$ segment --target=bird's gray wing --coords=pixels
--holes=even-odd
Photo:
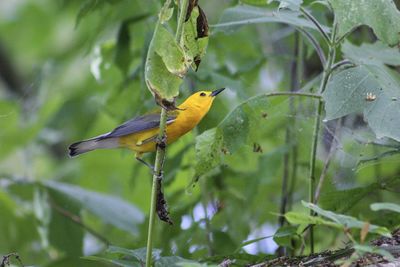
[[[159,127],[160,121],[160,114],[149,114],[141,116],[132,119],[115,128],[114,130],[104,136],[103,138],[119,137],[139,132]],[[172,123],[176,118],[176,114],[169,114],[167,118],[167,124]]]

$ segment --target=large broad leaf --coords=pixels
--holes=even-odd
[[[400,54],[398,48],[392,48],[388,46],[383,43],[378,41],[372,44],[363,43],[361,46],[357,46],[350,43],[351,42],[346,41],[341,47],[342,52],[343,52],[345,57],[357,64],[379,65],[388,64],[386,65],[399,66],[400,64]]]
[[[145,67],[145,78],[148,88],[152,93],[160,105],[168,107],[169,105],[173,105],[174,99],[179,93],[179,87],[182,82],[182,78],[187,70],[187,64],[184,52],[183,50],[176,41],[174,37],[165,27],[163,23],[169,19],[171,15],[170,0],[168,0],[160,12],[158,21],[149,47]]]
[[[223,13],[218,23],[214,27],[218,30],[222,30],[228,33],[238,28],[238,27],[250,24],[269,23],[273,22],[278,23],[283,23],[292,25],[298,27],[303,27],[307,28],[316,29],[315,25],[305,19],[301,17],[299,12],[292,11],[286,10],[274,10],[258,7],[242,5],[239,5],[234,7],[226,9]],[[323,27],[325,31],[329,31],[328,27]]]
[[[144,221],[144,215],[140,210],[131,204],[124,201],[116,197],[86,190],[80,187],[52,181],[47,181],[44,185],[48,188],[56,191],[65,195],[76,202],[81,206],[100,218],[106,223],[110,224],[134,234],[138,233],[137,225]]]
[[[259,123],[262,119],[268,104],[267,96],[262,95],[250,99],[237,107],[229,114],[225,118],[216,128],[208,130],[196,138],[196,155],[197,159],[195,167],[196,177],[198,177],[210,171],[221,163],[223,155],[232,154],[244,145],[254,142],[257,138],[260,127]]]
[[[330,220],[336,224],[341,225],[342,229],[353,228],[363,229],[364,226],[366,222],[360,221],[353,217],[341,214],[338,214],[331,211],[325,210],[321,208],[314,204],[302,201],[303,206],[304,206],[312,210],[322,216]],[[390,237],[391,236],[390,232],[387,228],[371,224],[370,223],[368,231],[372,233],[376,233],[382,235]]]
[[[366,120],[378,138],[387,137],[400,141],[400,82],[394,73],[388,67],[373,65],[364,65],[343,70],[337,73],[331,78],[323,95],[325,101],[326,119],[329,120],[342,117],[349,114],[357,112],[363,112]]]
[[[361,1],[341,0],[329,0],[334,10],[336,20],[338,24],[338,34],[337,38],[340,38],[351,31],[355,28],[362,25],[366,25],[372,28],[377,37],[384,42],[392,46],[398,44],[400,41],[400,13],[397,9],[395,3],[391,0],[365,0]]]

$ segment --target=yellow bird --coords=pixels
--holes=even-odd
[[[156,140],[159,132],[160,116],[160,111],[157,112],[144,115],[134,118],[117,127],[112,131],[95,137],[90,139],[81,141],[74,143],[69,146],[69,155],[72,157],[97,149],[119,148],[121,147],[128,148],[136,152],[136,158],[147,165],[140,158],[143,153],[156,151]],[[214,91],[203,91],[197,92],[188,97],[176,110],[168,112],[166,132],[167,144],[171,144],[179,138],[194,128],[208,112],[216,96],[226,88],[222,88]]]

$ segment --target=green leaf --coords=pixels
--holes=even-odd
[[[104,7],[105,4],[114,4],[123,0],[104,0],[100,1],[96,0],[86,0],[82,2],[81,6],[76,18],[76,25],[79,25],[80,21],[86,16],[96,10]]]
[[[343,70],[333,76],[328,83],[327,88],[323,95],[325,101],[326,119],[329,120],[342,117],[349,114],[363,111],[365,119],[378,138],[387,137],[400,141],[400,91],[397,89],[400,88],[400,84],[399,80],[391,70],[386,67],[373,65],[364,65]],[[368,100],[368,94],[373,98]]]
[[[380,183],[374,183],[364,187],[360,187],[344,190],[340,190],[328,192],[323,192],[320,197],[319,204],[322,208],[330,210],[336,212],[344,212],[348,210],[365,197],[371,193],[382,189]]]
[[[265,236],[263,237],[257,238],[246,241],[241,244],[235,251],[236,253],[240,251],[242,248],[254,243],[256,243],[262,240],[273,237],[274,236]]]
[[[212,232],[213,242],[213,248],[217,255],[225,255],[230,253],[236,249],[237,245],[232,238],[228,232],[225,232],[217,230]]]
[[[126,76],[128,72],[131,60],[132,54],[131,56],[130,46],[131,38],[129,30],[129,22],[126,22],[126,21],[121,23],[118,33],[114,59],[115,63],[120,70],[124,76]]]
[[[268,1],[270,0],[240,0],[241,3],[249,5],[262,6],[266,6]]]
[[[379,39],[389,45],[394,46],[400,42],[400,13],[397,9],[395,3],[391,0],[365,0],[361,2],[357,1],[341,0],[329,0],[333,8],[336,20],[338,24],[338,31],[337,38],[339,39],[359,26],[364,25],[370,26]]]
[[[124,201],[116,197],[86,190],[80,187],[52,181],[47,181],[43,184],[48,188],[63,194],[76,202],[81,206],[100,218],[104,222],[134,234],[138,233],[137,225],[144,221],[144,215],[140,210],[131,204]]]
[[[235,152],[246,144],[253,144],[258,137],[260,127],[259,123],[263,118],[263,114],[268,105],[268,100],[265,95],[261,95],[252,98],[239,105],[230,113],[223,120],[217,127],[204,132],[196,138],[196,157],[197,159],[195,169],[196,177],[203,175],[222,163],[222,156],[231,154]]]
[[[127,267],[142,267],[143,265],[143,264],[139,262],[135,262],[127,260],[119,259],[112,259],[96,256],[84,256],[86,257],[81,257],[84,259],[97,262],[106,263],[110,263],[114,265],[114,266]]]
[[[354,45],[347,41],[345,41],[341,48],[342,52],[344,53],[345,57],[357,64],[380,65],[385,64],[395,66],[400,66],[400,54],[398,48],[392,48],[379,41],[372,44],[364,43],[360,46]]]
[[[296,212],[290,211],[292,212],[287,212],[285,215],[286,220],[290,223],[292,224],[305,225],[311,224],[316,225],[324,225],[332,227],[341,229],[342,227],[340,224],[333,222],[328,221],[320,217],[314,216],[309,215],[311,214],[299,213],[301,212]]]
[[[63,194],[57,191],[49,191],[49,201],[52,207],[52,214],[48,229],[49,235],[49,241],[51,245],[65,253],[70,257],[77,257],[83,255],[83,247],[84,229],[79,225],[74,222],[63,213],[69,212],[68,213],[74,216],[80,217],[81,208],[77,203]]]
[[[371,204],[370,208],[374,211],[384,210],[388,210],[400,213],[400,205],[398,205],[394,203],[375,203]]]
[[[189,19],[184,23],[182,36],[180,42],[181,47],[185,50],[186,61],[192,65],[192,69],[197,70],[198,66],[200,63],[201,59],[205,54],[208,43],[208,25],[204,13],[200,13],[200,6],[195,6],[192,11]]]
[[[113,246],[109,246],[106,251],[106,253],[113,254],[119,254],[124,256],[128,256],[136,258],[139,262],[145,262],[146,260],[146,248],[142,248],[136,249],[133,250],[120,247]],[[161,254],[161,250],[153,248],[152,251],[152,258],[155,259],[159,259]]]
[[[179,46],[174,37],[165,27],[163,24],[165,19],[169,16],[169,6],[171,1],[166,1],[166,2],[159,15],[159,20],[156,25],[152,39],[149,46],[145,67],[145,78],[147,86],[159,104],[167,107],[172,104],[179,93],[179,87],[182,82],[182,78],[186,74],[188,67],[183,49]]]
[[[316,26],[307,20],[301,17],[299,12],[297,12],[286,10],[281,10],[279,11],[258,7],[242,5],[239,5],[234,7],[226,9],[223,13],[217,25],[212,25],[217,29],[229,33],[235,30],[239,27],[251,24],[268,23],[283,23],[292,25],[298,27],[316,29]],[[327,31],[330,31],[326,26],[322,27]]]
[[[321,208],[314,204],[302,201],[303,206],[304,206],[312,210],[322,216],[329,219],[335,223],[340,225],[344,228],[342,229],[353,228],[363,229],[365,222],[357,220],[356,218],[350,216],[334,213],[335,212],[325,210]],[[371,224],[370,223],[368,231],[372,233],[376,233],[384,236],[391,237],[390,231],[387,228]]]
[[[185,259],[178,256],[171,256],[167,257],[161,257],[159,260],[155,261],[154,267],[179,267],[194,266],[190,264],[196,264],[196,263],[190,260]]]
[[[275,0],[280,2],[279,8],[286,8],[294,11],[298,11],[299,10],[301,5],[303,2],[303,0]]]
[[[290,226],[283,226],[278,229],[275,233],[273,237],[273,240],[280,246],[282,246],[292,248],[292,239],[297,236],[297,227],[288,225]]]
[[[200,135],[196,137],[196,144],[195,146],[197,162],[196,160],[195,171],[197,177],[206,173],[220,164],[222,155],[221,154],[222,140],[222,134],[216,129],[218,128],[214,128],[204,132]]]

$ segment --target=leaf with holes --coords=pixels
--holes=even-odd
[[[208,130],[196,138],[196,153],[197,159],[195,167],[196,177],[198,177],[208,172],[221,164],[224,155],[228,155],[233,153],[246,144],[253,144],[259,135],[260,122],[263,118],[263,113],[269,102],[266,95],[262,95],[251,98],[238,106],[229,114],[225,118],[216,128]]]
[[[202,58],[205,54],[206,49],[208,44],[208,23],[205,15],[201,8],[197,5],[192,8],[190,16],[187,21],[185,21],[183,28],[182,36],[180,42],[181,47],[184,49],[187,62],[191,64],[193,69],[197,70]]]
[[[170,1],[167,0],[159,15],[159,20],[156,25],[152,39],[150,43],[145,65],[145,80],[148,88],[156,99],[157,103],[169,109],[174,108],[174,102],[179,93],[179,86],[181,85],[183,77],[187,71],[188,67],[183,49],[179,46],[171,32],[169,32],[163,24],[170,16]]]
[[[333,8],[336,20],[338,24],[338,31],[337,38],[339,39],[359,26],[364,25],[371,27],[378,39],[392,46],[397,45],[400,41],[400,13],[397,9],[395,3],[391,0],[362,0],[358,1],[340,0],[329,0]]]

